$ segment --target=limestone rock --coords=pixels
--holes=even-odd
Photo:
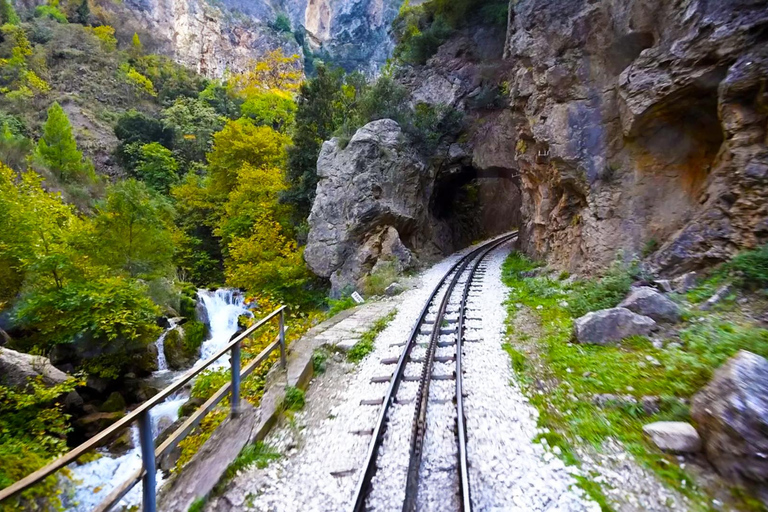
[[[649,287],[633,288],[629,296],[618,305],[636,313],[647,316],[658,322],[669,322],[674,323],[680,321],[680,309],[674,302],[654,289]]]
[[[746,480],[768,485],[768,378],[768,360],[753,353],[742,350],[717,369],[711,381],[693,397],[691,413],[704,440],[704,446],[708,459],[720,473],[737,481]]]
[[[189,368],[198,359],[199,351],[199,347],[190,346],[186,339],[186,334],[182,326],[175,327],[175,329],[168,331],[163,344],[164,352],[169,369],[180,370]]]
[[[403,292],[403,287],[399,283],[395,282],[386,287],[387,288],[383,291],[385,295],[390,297],[395,296]]]
[[[78,435],[85,439],[89,439],[119,420],[125,415],[121,410],[120,412],[102,412],[92,413],[77,419],[74,423],[74,427]]]
[[[63,383],[70,377],[52,365],[49,359],[41,356],[37,356],[19,352],[6,348],[0,348],[0,385],[18,388],[24,388],[30,380],[41,376],[44,384],[51,386]]]
[[[675,289],[678,293],[685,293],[687,292],[696,286],[697,278],[697,272],[688,272],[677,278],[673,280],[673,284]]]
[[[666,452],[679,453],[695,453],[701,450],[701,439],[695,428],[687,422],[663,421],[649,424],[643,426],[643,432],[648,435],[657,447]]]
[[[413,238],[403,239],[401,234],[428,230],[429,216],[423,204],[428,200],[429,177],[425,172],[425,163],[405,141],[405,136],[397,123],[388,119],[371,122],[359,130],[343,150],[337,138],[324,144],[318,160],[318,184],[316,197],[309,220],[310,229],[304,256],[309,267],[318,275],[330,278],[335,294],[348,287],[357,287],[359,279],[373,268],[380,259],[396,261],[401,270],[410,267],[414,261],[411,249],[420,242]]]
[[[656,322],[647,316],[639,315],[625,308],[617,307],[588,313],[574,321],[574,336],[577,342],[604,345],[615,343],[633,335],[648,336],[656,327]]]

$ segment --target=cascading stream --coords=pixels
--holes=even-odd
[[[82,512],[90,511],[100,503],[111,491],[142,466],[138,437],[138,428],[134,425],[130,431],[133,447],[124,455],[116,456],[105,449],[99,449],[100,459],[81,465],[72,464],[70,468],[75,486],[69,485],[71,495],[64,498],[67,509]],[[204,307],[210,329],[210,336],[201,346],[200,357],[194,365],[199,365],[227,344],[237,330],[239,316],[250,313],[244,305],[244,298],[239,291],[230,289],[220,289],[213,291],[200,289],[198,296]],[[181,390],[153,408],[151,414],[153,434],[155,438],[165,429],[178,419],[178,409],[188,400],[188,391]],[[169,332],[177,327],[177,321],[173,319],[169,328],[158,339],[155,343],[158,349],[158,374],[169,374],[164,352],[164,341]],[[119,506],[129,506],[141,504],[141,482],[120,502]],[[229,365],[228,357],[223,357],[210,367],[215,368]],[[157,477],[158,487],[163,483],[162,472],[158,471]]]

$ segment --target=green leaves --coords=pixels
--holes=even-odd
[[[68,117],[60,105],[55,101],[48,110],[48,118],[43,127],[43,135],[38,144],[35,154],[38,163],[46,167],[63,182],[81,181],[93,178],[93,169],[83,160],[83,154],[78,149]]]

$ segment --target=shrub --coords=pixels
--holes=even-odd
[[[569,302],[569,310],[573,317],[580,317],[589,312],[603,309],[612,308],[619,304],[626,296],[630,289],[635,271],[632,267],[627,267],[620,263],[616,263],[609,270],[604,277],[598,280],[577,282],[573,287],[573,294]]]
[[[133,86],[136,91],[152,97],[158,97],[153,82],[147,77],[128,64],[122,64],[120,67],[120,72],[123,79],[128,84]]]
[[[278,32],[285,33],[291,33],[291,24],[290,20],[287,15],[280,13],[282,14],[278,14],[273,24],[272,23],[272,28]]]
[[[357,304],[352,298],[351,296],[347,296],[339,299],[329,299],[328,302],[329,309],[327,314],[332,317],[341,312],[345,310],[356,306]]]
[[[768,286],[768,243],[755,250],[746,251],[739,254],[729,262],[724,265],[725,269],[735,275],[736,282],[740,287],[751,289],[763,288]]]
[[[117,40],[115,36],[115,30],[112,26],[106,25],[91,28],[93,34],[100,42],[104,50],[108,52],[116,51],[117,46]]]
[[[64,24],[68,23],[66,16],[55,6],[50,4],[38,6],[35,10],[35,17],[40,18],[49,18]]]
[[[397,280],[400,274],[394,261],[389,261],[385,263],[377,266],[376,270],[369,275],[365,277],[363,285],[363,292],[368,296],[374,296],[383,295],[386,288],[391,284]]]

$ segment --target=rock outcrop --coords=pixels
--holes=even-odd
[[[627,258],[660,244],[653,260],[661,271],[681,271],[727,258],[736,248],[751,247],[768,240],[768,163],[766,93],[763,83],[768,72],[768,12],[763,1],[740,0],[669,2],[663,0],[591,1],[528,0],[511,2],[506,56],[510,65],[511,131],[508,147],[515,147],[523,194],[522,248],[560,266],[588,270],[606,266],[622,248]]]
[[[101,23],[115,25],[118,38],[127,44],[136,32],[148,50],[167,55],[209,77],[221,77],[227,71],[242,71],[254,59],[271,50],[282,47],[285,53],[302,55],[304,44],[324,59],[350,70],[360,70],[373,75],[387,62],[394,45],[388,32],[403,0],[287,0],[278,3],[267,0],[224,0],[218,3],[201,0],[126,0],[122,2],[95,0],[92,4],[92,16]],[[31,10],[46,0],[19,0],[20,7]],[[275,22],[280,15],[287,16],[291,23],[290,30],[284,31],[286,27],[277,27]]]
[[[617,307],[588,313],[574,321],[574,337],[577,342],[600,345],[609,345],[620,341],[631,336],[648,336],[656,327],[656,322],[649,317],[637,314],[625,308]]]
[[[317,275],[330,278],[335,294],[347,287],[357,287],[359,279],[380,261],[394,261],[402,270],[414,263],[411,250],[427,245],[432,219],[427,208],[431,192],[431,178],[427,172],[426,162],[408,143],[399,125],[394,121],[386,119],[370,123],[359,130],[344,149],[337,138],[323,144],[318,161],[318,183],[317,194],[309,220],[311,227],[304,255],[306,262]]]
[[[33,379],[42,378],[42,382],[49,386],[60,384],[68,380],[69,376],[52,365],[48,358],[19,352],[6,348],[0,348],[0,385],[17,388],[23,388]]]
[[[720,473],[738,482],[753,482],[763,486],[768,485],[768,418],[768,360],[753,353],[742,350],[718,369],[709,384],[695,395],[692,401],[691,414],[702,436],[707,457]]]

